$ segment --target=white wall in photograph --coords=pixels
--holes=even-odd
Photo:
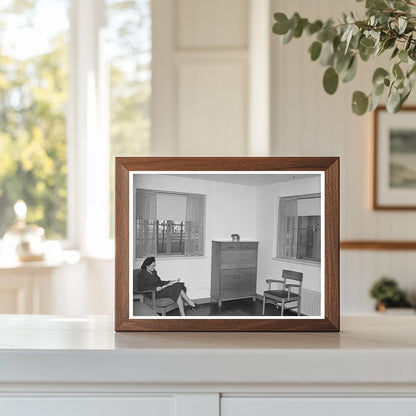
[[[206,194],[206,218],[205,255],[201,257],[172,257],[168,258],[157,257],[157,270],[160,277],[167,280],[178,278],[185,282],[190,296],[194,298],[206,298],[210,296],[211,278],[211,240],[231,240],[231,234],[238,233],[242,240],[256,240],[256,219],[254,214],[256,210],[256,186],[250,186],[197,179],[193,179],[170,175],[140,174],[134,176],[133,184],[135,188],[151,189],[178,192]],[[134,269],[140,267],[143,259],[134,261]]]
[[[304,274],[303,287],[303,291],[311,302],[304,302],[302,312],[308,314],[319,314],[319,309],[321,286],[321,269],[320,265],[302,262],[286,261],[280,259],[276,259],[276,245],[275,241],[277,232],[276,209],[277,198],[281,197],[308,194],[321,192],[320,187],[320,177],[305,179],[262,186],[257,188],[257,212],[256,216],[257,228],[257,236],[259,240],[258,265],[257,293],[263,293],[267,288],[266,279],[281,279],[283,269],[293,270]],[[271,219],[266,222],[265,219]]]

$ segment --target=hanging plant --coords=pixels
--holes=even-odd
[[[310,44],[309,53],[312,61],[319,61],[322,66],[326,67],[323,78],[323,88],[329,94],[334,94],[338,87],[339,81],[349,82],[356,76],[358,59],[366,62],[375,57],[384,54],[390,54],[390,65],[386,68],[380,67],[375,70],[372,79],[372,89],[369,94],[359,91],[354,92],[352,98],[352,109],[355,114],[362,115],[369,111],[373,111],[379,104],[383,96],[386,96],[386,108],[391,113],[398,112],[414,87],[416,71],[416,2],[409,0],[366,0],[366,9],[365,18],[361,20],[356,18],[352,12],[348,15],[344,13],[341,20],[336,23],[331,18],[325,22],[318,20],[312,22],[296,13],[289,19],[284,13],[274,13],[273,33],[283,36],[283,43],[287,44],[294,38],[299,38],[305,34],[313,36],[315,40]],[[359,4],[365,0],[356,0]]]

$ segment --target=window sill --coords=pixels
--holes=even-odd
[[[298,259],[298,260],[289,259],[274,257],[272,257],[272,260],[276,261],[285,262],[302,265],[309,266],[313,266],[319,268],[321,267],[321,263],[315,262],[314,261],[302,260]]]
[[[183,260],[202,259],[207,259],[207,256],[204,255],[200,256],[183,256],[179,255],[175,256],[174,255],[170,256],[162,255],[155,256],[155,257],[157,261],[172,260]],[[145,259],[147,257],[143,257],[139,258],[136,258],[136,261],[141,261]]]

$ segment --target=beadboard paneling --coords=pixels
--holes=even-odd
[[[370,200],[372,189],[372,127],[370,114],[360,117],[353,114],[350,107],[352,92],[358,89],[369,93],[371,89],[371,77],[374,69],[382,64],[385,58],[381,57],[369,63],[359,62],[358,77],[348,84],[340,83],[338,90],[333,96],[326,95],[322,86],[322,77],[325,69],[315,62],[311,62],[307,50],[313,39],[305,35],[300,39],[293,39],[289,45],[281,45],[281,37],[272,35],[271,48],[272,100],[271,142],[272,154],[280,156],[341,156],[341,240],[416,240],[416,211],[404,212],[371,211]],[[341,274],[341,313],[370,313],[373,308],[368,289],[372,282],[384,274],[389,274],[398,280],[401,286],[414,292],[416,288],[416,277],[413,272],[415,252],[395,252],[348,251],[341,254],[342,267]],[[290,15],[295,11],[312,20],[316,18],[340,17],[343,12],[356,11],[356,15],[363,16],[363,5],[351,0],[290,0],[272,0],[272,12],[282,11]],[[415,103],[414,93],[408,103]]]

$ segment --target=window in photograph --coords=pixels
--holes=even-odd
[[[142,258],[148,256],[202,256],[204,249],[205,195],[168,192],[141,189],[137,189],[136,196],[136,258]]]
[[[321,200],[319,194],[313,195],[302,195],[294,197],[290,197],[280,198],[278,212],[277,247],[277,258],[296,260],[299,261],[310,261],[320,263],[321,259],[321,228],[320,224],[321,220],[320,209]]]
[[[35,223],[45,229],[46,237],[50,239],[65,239],[67,235],[67,122],[69,61],[68,57],[70,24],[70,0],[35,0],[29,1],[3,0],[0,7],[0,110],[1,120],[0,145],[0,238],[14,220],[13,205],[20,199],[24,200],[28,208],[27,217],[28,223]]]

